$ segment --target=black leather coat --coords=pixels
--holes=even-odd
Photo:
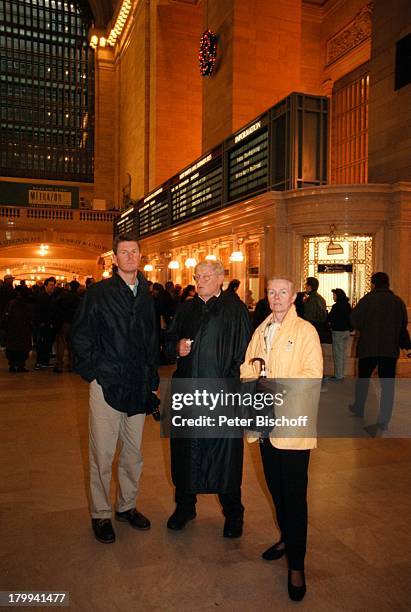
[[[178,309],[169,329],[166,333],[166,355],[175,359],[177,342],[183,338],[193,339],[192,349],[189,355],[178,359],[174,378],[198,378],[239,380],[240,366],[243,361],[251,333],[249,314],[244,303],[236,297],[221,293],[219,297],[214,297],[205,303],[197,296],[181,305]],[[173,483],[181,491],[192,493],[222,493],[237,492],[241,486],[243,457],[243,438],[229,438],[177,439],[171,438],[171,466]]]
[[[112,278],[93,284],[89,287],[73,321],[71,333],[71,345],[73,353],[74,370],[89,382],[95,379],[101,385],[106,402],[113,408],[131,416],[149,411],[153,401],[153,392],[158,386],[158,340],[153,301],[144,277],[139,271],[138,276],[139,283],[136,297],[119,275],[114,274]]]

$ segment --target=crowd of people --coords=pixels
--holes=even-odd
[[[406,304],[390,290],[388,275],[380,271],[372,275],[370,292],[352,309],[342,288],[332,289],[334,303],[329,313],[324,299],[318,292],[318,278],[307,277],[304,291],[297,293],[290,279],[276,277],[268,278],[265,297],[257,303],[253,317],[237,293],[241,282],[234,278],[223,291],[224,267],[220,261],[203,261],[196,265],[193,285],[151,283],[139,270],[141,256],[137,239],[132,232],[118,235],[113,242],[114,275],[98,283],[88,283],[87,290],[81,292],[77,280],[57,289],[55,277],[45,279],[43,286],[30,289],[22,283],[14,289],[13,278],[7,275],[0,290],[2,336],[11,373],[26,371],[25,365],[32,342],[37,350],[36,370],[49,367],[54,343],[56,357],[53,372],[62,373],[65,349],[69,351],[69,367],[89,383],[89,461],[90,479],[89,502],[93,533],[98,541],[107,544],[115,542],[110,493],[113,463],[117,445],[120,441],[115,518],[137,530],[149,530],[151,521],[135,507],[143,463],[141,448],[145,416],[158,410],[159,363],[175,363],[174,381],[228,380],[228,389],[250,384],[255,391],[264,379],[295,379],[308,383],[287,405],[296,414],[304,414],[308,406],[316,423],[323,371],[323,343],[332,343],[335,366],[334,381],[344,379],[347,339],[354,329],[358,334],[359,377],[351,412],[358,417],[363,416],[369,378],[376,367],[380,378],[390,378],[391,384],[383,384],[378,429],[388,429],[394,396],[393,385],[400,348],[410,349]],[[280,539],[261,554],[267,562],[288,557],[288,596],[294,601],[301,601],[306,594],[305,563],[308,517],[307,494],[310,453],[317,445],[316,435],[290,435],[290,425],[277,425],[266,428],[251,427],[250,441],[259,440],[263,472],[274,504]],[[167,520],[167,529],[178,532],[196,517],[197,494],[218,494],[224,517],[223,537],[236,539],[242,536],[244,511],[242,500],[243,435],[231,437],[195,436],[195,429],[190,436],[170,438],[172,480],[175,488],[175,508]]]
[[[36,361],[33,370],[40,370],[52,367],[55,374],[62,374],[64,367],[65,351],[68,356],[68,371],[72,370],[69,336],[72,321],[83,295],[94,279],[90,277],[86,282],[86,287],[82,287],[76,279],[62,286],[57,285],[56,278],[52,276],[28,288],[24,279],[15,287],[13,275],[8,274],[0,284],[0,347],[5,350],[10,373],[28,372],[26,365],[30,352],[33,348],[36,353]]]

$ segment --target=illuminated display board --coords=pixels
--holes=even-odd
[[[233,146],[229,148],[228,157],[228,201],[237,200],[246,195],[266,190],[268,183],[268,133],[267,116],[263,117],[236,135],[231,139]]]
[[[137,214],[133,207],[122,213],[121,217],[117,220],[116,225],[116,232],[117,234],[121,233],[130,232],[138,233],[137,220]]]
[[[167,229],[214,210],[241,201],[269,190],[286,190],[327,183],[328,102],[327,98],[308,94],[292,93],[284,99],[181,172],[167,181],[155,191],[139,202],[137,210],[129,214],[127,210],[116,224],[116,232],[123,231],[126,227],[138,232],[141,237]]]
[[[138,210],[138,219],[139,235],[142,236],[146,235],[152,232],[157,232],[169,226],[169,212],[168,191],[162,187],[146,197]]]
[[[201,213],[207,212],[221,206],[222,202],[222,167],[221,148],[214,151],[186,170],[179,175],[178,180],[170,189],[171,194],[172,224],[184,220]]]

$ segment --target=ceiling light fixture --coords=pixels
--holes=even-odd
[[[197,265],[197,261],[195,258],[191,257],[190,257],[186,259],[185,263],[185,267],[188,268],[193,268]]]
[[[344,253],[344,250],[342,245],[338,243],[334,243],[333,239],[335,236],[335,225],[330,225],[330,241],[328,245],[327,246],[327,255],[339,255]]]

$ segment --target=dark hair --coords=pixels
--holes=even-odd
[[[317,291],[319,286],[319,282],[317,278],[313,277],[308,277],[306,280],[306,284],[311,287],[311,288],[313,291]]]
[[[189,295],[190,291],[195,291],[195,286],[190,284],[183,289],[181,296],[181,301],[184,302],[187,298]]]
[[[349,298],[347,296],[345,292],[345,291],[340,288],[335,288],[337,289],[332,289],[332,294],[333,292],[336,296],[336,300],[337,302],[342,301],[348,301]]]
[[[162,284],[157,282],[155,282],[152,286],[152,287],[154,291],[158,291],[160,292],[164,291],[164,288]]]
[[[137,235],[133,232],[126,232],[119,234],[114,237],[112,251],[113,249],[114,254],[117,254],[118,246],[120,242],[137,242],[139,249],[139,245]]]
[[[30,294],[31,293],[29,288],[25,285],[19,284],[21,285],[16,286],[15,288],[15,292],[16,296],[23,298],[27,298]]]
[[[69,284],[71,291],[75,292],[78,291],[79,287],[80,287],[80,283],[78,281],[74,280],[71,280]]]
[[[53,276],[50,277],[44,280],[44,286],[47,286],[49,282],[54,282],[56,285],[56,278]]]
[[[376,287],[374,288],[389,288],[389,275],[383,272],[377,272],[372,275],[371,279],[371,283]]]
[[[229,283],[229,284],[226,291],[229,292],[235,292],[238,288],[240,285],[240,280],[236,279],[232,279]]]
[[[87,277],[85,283],[86,288],[88,288],[90,284],[93,284],[94,282],[94,278],[92,277]]]
[[[304,291],[301,291],[296,293],[296,297],[294,303],[296,310],[298,316],[302,318],[303,318],[304,312],[304,298],[306,294]]]

